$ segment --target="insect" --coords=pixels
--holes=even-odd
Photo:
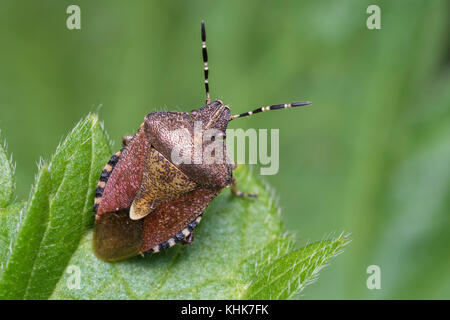
[[[214,142],[222,147],[226,156],[225,131],[229,122],[235,119],[267,111],[310,105],[310,101],[261,107],[251,111],[235,115],[230,115],[230,108],[219,100],[211,101],[208,78],[209,73],[205,26],[202,20],[201,27],[202,49],[206,104],[198,110],[194,110],[189,113],[161,111],[150,113],[133,136],[124,136],[122,143],[123,148],[113,155],[102,171],[98,184],[94,204],[95,217],[94,238],[94,251],[99,258],[106,261],[119,261],[139,254],[155,253],[173,246],[177,243],[189,244],[193,242],[194,230],[201,220],[203,212],[209,204],[224,188],[229,187],[234,195],[244,197],[257,196],[239,191],[232,173],[234,167],[230,162],[212,163],[197,160],[194,148],[200,145],[200,151],[206,151]],[[213,128],[217,134],[209,139],[197,141],[194,131],[199,122],[202,133]],[[175,148],[189,160],[194,160],[177,163],[173,160],[173,152]],[[187,134],[180,135],[180,129]]]

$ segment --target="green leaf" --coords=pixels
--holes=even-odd
[[[233,197],[228,190],[223,191],[211,204],[206,211],[201,223],[195,232],[195,241],[193,245],[185,247],[180,245],[161,253],[114,263],[106,263],[98,260],[92,252],[91,245],[92,234],[88,233],[70,262],[72,268],[79,268],[80,284],[79,289],[73,287],[74,273],[68,273],[60,280],[54,293],[51,298],[56,299],[226,299],[291,298],[308,285],[320,269],[348,240],[342,237],[337,240],[320,242],[302,249],[291,252],[293,243],[290,237],[284,236],[278,208],[274,204],[266,187],[245,167],[239,167],[234,174],[240,185],[248,191],[257,192],[259,196],[257,200]],[[271,271],[274,279],[282,277],[276,292],[265,287],[258,293],[260,280],[270,275]],[[286,292],[290,281],[295,281],[300,286],[293,286]]]
[[[0,280],[6,265],[6,261],[8,261],[12,252],[12,246],[16,239],[23,215],[23,210],[26,203],[18,203],[12,205],[5,209],[0,209]]]
[[[267,257],[262,261],[261,265],[253,276],[253,280],[244,297],[246,299],[289,299],[293,297],[304,289],[304,287],[315,281],[318,274],[331,258],[341,253],[344,246],[348,244],[348,240],[347,236],[340,236],[335,239],[317,242],[286,254],[272,261]],[[274,252],[273,247],[266,252]]]
[[[14,184],[13,171],[14,171],[12,163],[8,159],[6,152],[6,143],[3,147],[0,143],[0,208],[4,208],[8,206],[11,202],[13,197],[14,191]]]
[[[38,175],[29,200],[24,209],[18,212],[5,214],[2,219],[8,220],[9,225],[16,223],[15,237],[9,241],[9,254],[2,253],[2,269],[0,283],[0,298],[7,299],[44,299],[49,297],[66,267],[68,262],[92,220],[92,204],[96,182],[109,152],[109,143],[95,115],[90,115],[79,123],[58,148],[49,165],[41,163]]]
[[[51,185],[50,175],[47,167],[43,165],[40,170],[36,182],[32,196],[27,206],[24,220],[21,223],[18,231],[16,231],[16,238],[12,246],[10,254],[6,263],[6,267],[2,273],[0,285],[0,297],[3,299],[17,299],[26,297],[30,280],[32,276],[33,268],[34,263],[39,252],[40,244],[48,223],[49,201],[49,192]],[[12,218],[14,214],[7,215]]]
[[[208,207],[199,226],[195,231],[195,243],[189,246],[178,245],[161,253],[114,263],[102,262],[92,252],[92,208],[96,183],[102,168],[111,154],[106,136],[95,116],[91,115],[79,123],[59,147],[48,165],[41,163],[38,175],[29,200],[25,205],[17,204],[4,211],[0,217],[2,236],[0,250],[1,267],[0,278],[0,298],[17,299],[228,299],[286,299],[294,297],[316,278],[318,273],[348,242],[347,237],[340,237],[315,243],[295,251],[292,238],[284,234],[278,208],[272,199],[270,190],[247,168],[242,166],[233,172],[243,190],[259,194],[257,200],[232,196],[229,190],[224,190]]]

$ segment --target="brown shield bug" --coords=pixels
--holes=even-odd
[[[161,111],[148,114],[135,135],[123,137],[122,150],[113,155],[102,171],[97,187],[94,208],[95,212],[94,251],[99,258],[106,261],[115,261],[125,259],[142,253],[154,253],[173,246],[178,242],[189,245],[193,240],[193,231],[200,221],[204,210],[223,188],[231,186],[231,192],[238,196],[251,197],[256,195],[240,192],[232,175],[233,165],[228,161],[217,162],[198,161],[195,149],[199,146],[200,154],[210,148],[213,141],[218,142],[224,151],[223,159],[227,159],[226,153],[225,132],[229,121],[261,112],[310,105],[310,101],[266,106],[244,113],[231,116],[229,107],[218,100],[210,102],[208,77],[209,73],[204,22],[201,23],[201,30],[206,98],[206,104],[198,110],[194,110],[189,113]],[[196,138],[195,129],[204,132],[213,128],[216,134],[205,140]],[[190,161],[173,162],[173,152],[177,147],[177,152]]]

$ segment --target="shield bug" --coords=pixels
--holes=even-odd
[[[202,21],[201,29],[204,82],[206,94],[206,104],[198,110],[194,110],[189,113],[161,111],[148,114],[134,136],[125,136],[122,142],[123,148],[112,156],[102,172],[98,183],[94,205],[95,214],[94,243],[94,251],[100,259],[108,261],[122,260],[142,253],[155,253],[173,246],[177,243],[190,244],[193,240],[193,231],[200,222],[203,212],[212,200],[225,188],[231,186],[231,192],[236,196],[251,197],[257,196],[239,191],[232,174],[233,166],[229,161],[206,161],[201,155],[208,154],[216,157],[217,145],[225,152],[221,160],[227,160],[225,133],[229,121],[262,112],[309,105],[311,102],[300,102],[267,106],[236,115],[231,115],[229,107],[218,100],[211,102],[208,78],[209,74],[205,27]],[[213,131],[208,140],[202,137],[204,132]],[[174,161],[174,154],[181,157],[185,161]]]

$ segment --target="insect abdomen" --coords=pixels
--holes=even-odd
[[[195,220],[188,224],[185,228],[169,239],[144,252],[145,253],[156,253],[169,248],[175,245],[176,243],[186,241],[186,239],[190,236],[193,231],[198,225],[201,220],[203,214],[200,214]]]
[[[122,150],[121,150],[112,155],[111,157],[107,164],[105,166],[101,174],[99,181],[97,185],[94,203],[94,213],[97,214],[97,211],[100,203],[102,199],[104,190],[106,186],[106,184],[113,171],[113,170],[120,158]]]

